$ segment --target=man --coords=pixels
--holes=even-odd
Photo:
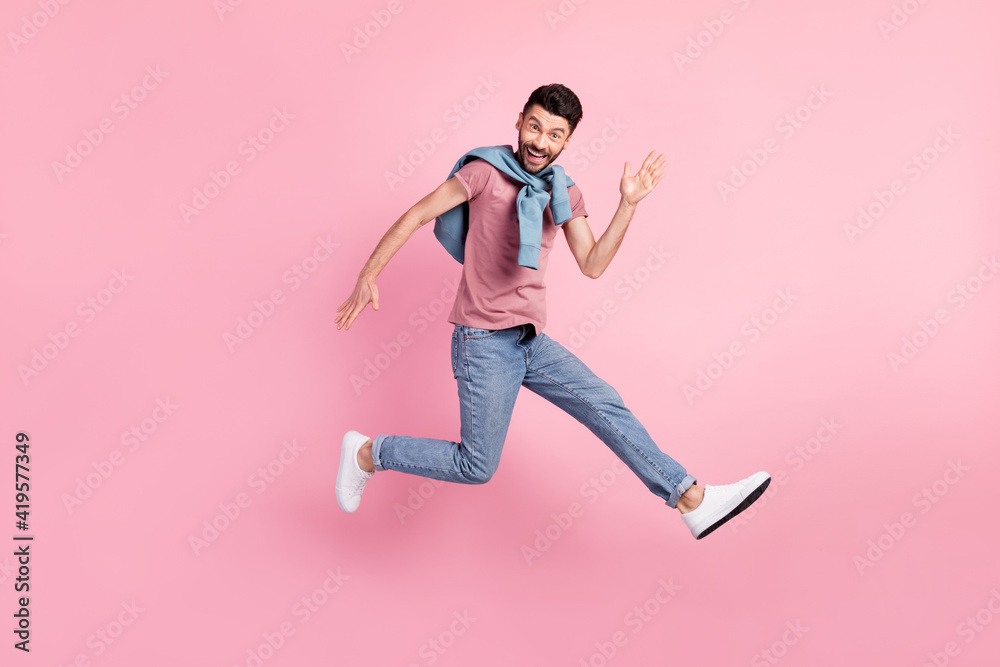
[[[409,209],[387,231],[361,271],[352,295],[338,307],[337,328],[348,328],[369,302],[378,311],[377,276],[395,253],[418,228],[435,219],[435,236],[464,267],[449,321],[454,324],[451,342],[451,360],[461,405],[461,441],[452,441],[382,434],[372,439],[352,429],[344,435],[336,486],[338,503],[347,513],[357,510],[363,489],[376,471],[394,470],[451,482],[481,485],[496,472],[518,390],[522,385],[571,414],[602,440],[668,506],[676,508],[696,539],[706,536],[755,501],[769,485],[770,475],[762,471],[732,485],[700,487],[681,465],[660,450],[615,389],[595,375],[582,361],[542,331],[546,317],[544,272],[559,225],[583,274],[596,279],[605,271],[620,246],[637,205],[662,180],[665,158],[650,153],[634,176],[627,161],[620,184],[620,203],[606,231],[595,243],[580,190],[554,161],[568,145],[583,112],[577,95],[559,83],[535,89],[517,118],[518,143],[516,152],[509,146],[483,147],[465,154],[445,182]]]

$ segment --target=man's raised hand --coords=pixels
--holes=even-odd
[[[650,193],[663,177],[663,170],[666,164],[665,156],[661,153],[654,158],[655,151],[651,151],[643,163],[640,169],[634,176],[630,174],[631,168],[630,162],[626,162],[620,186],[620,192],[625,202],[633,206]]]

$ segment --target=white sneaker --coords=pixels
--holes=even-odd
[[[718,486],[704,485],[704,497],[700,505],[692,511],[681,515],[683,520],[696,539],[701,539],[750,506],[766,489],[771,479],[769,473],[760,471],[745,479],[732,484]]]
[[[343,436],[341,455],[335,488],[337,501],[342,510],[346,512],[353,512],[358,509],[362,493],[365,486],[374,473],[363,471],[358,464],[358,453],[362,446],[367,443],[370,438],[352,429]]]

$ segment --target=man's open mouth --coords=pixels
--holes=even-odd
[[[535,151],[529,147],[525,147],[526,154],[528,158],[528,160],[534,163],[541,163],[545,161],[548,156],[543,153],[539,153]]]

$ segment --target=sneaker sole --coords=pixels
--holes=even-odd
[[[769,476],[765,481],[756,488],[735,508],[715,523],[698,535],[696,539],[701,539],[708,535],[750,506],[754,502],[762,495],[769,485],[771,479]]]

